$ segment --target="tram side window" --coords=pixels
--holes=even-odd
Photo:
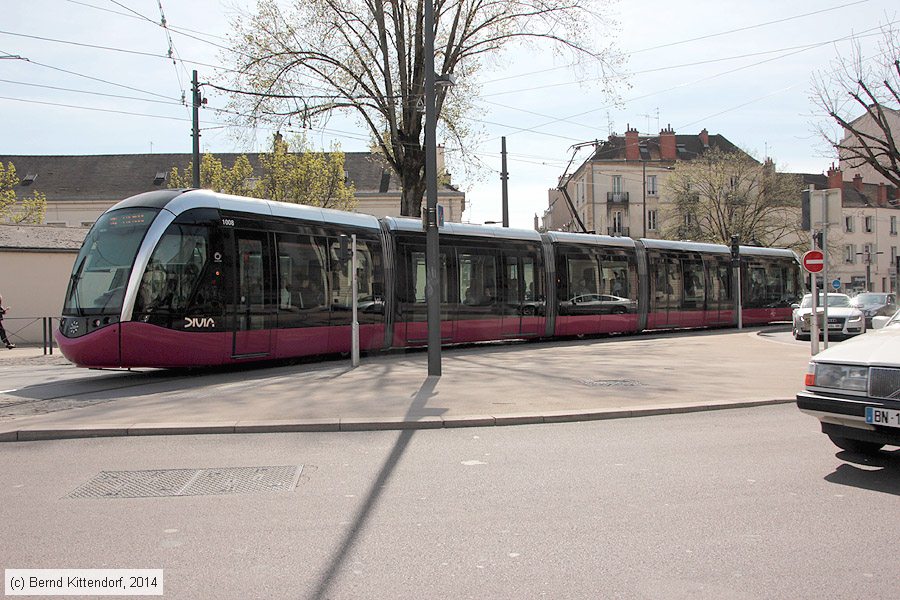
[[[633,291],[637,289],[636,270],[629,263],[627,255],[618,253],[608,254],[601,257],[601,294],[614,296],[628,299],[632,298]]]
[[[383,314],[383,291],[380,284],[383,280],[380,249],[378,244],[357,239],[357,287],[358,321],[363,322],[372,322],[381,318],[376,315]],[[332,244],[333,289],[332,294],[332,309],[338,311],[352,311],[352,303],[351,260],[342,261],[338,259],[340,242],[335,240]]]
[[[732,277],[731,272],[731,267],[724,264],[720,261],[710,263],[710,287],[708,295],[710,309],[729,310],[733,309],[733,301],[731,281]]]
[[[410,268],[408,274],[410,276],[407,302],[419,304],[426,304],[426,267],[425,252],[414,251],[409,254],[410,262]],[[448,300],[448,284],[447,257],[445,253],[441,251],[440,258],[440,278],[441,302],[446,303]]]
[[[596,259],[586,254],[571,255],[567,257],[567,266],[568,287],[567,294],[565,299],[571,301],[585,300],[584,296],[596,296],[600,294],[600,269]]]
[[[146,315],[152,313],[184,313],[189,305],[199,309],[218,302],[218,291],[212,286],[201,285],[201,274],[205,272],[209,250],[208,229],[203,227],[173,224],[164,235],[151,256],[147,269],[144,273],[135,306],[135,313]],[[144,318],[146,322],[152,319]]]
[[[481,306],[493,304],[497,298],[496,284],[497,280],[497,269],[496,258],[493,254],[470,252],[459,253],[459,296],[463,305]]]
[[[279,236],[277,248],[278,282],[278,299],[279,313],[293,313],[321,309],[325,304],[325,254],[323,245],[311,236]],[[289,320],[279,322],[287,324]]]
[[[656,272],[653,289],[653,299],[656,309],[675,309],[679,308],[682,291],[681,267],[679,259],[673,258],[666,258],[660,257],[656,262]]]
[[[761,308],[766,306],[768,301],[768,279],[765,267],[758,263],[751,263],[749,266],[748,291],[747,298],[744,303],[747,308]]]
[[[699,257],[695,258],[686,258],[682,260],[683,280],[683,307],[688,308],[703,308],[705,297],[705,278],[702,260]]]

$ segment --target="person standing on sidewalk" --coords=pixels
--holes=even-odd
[[[4,307],[2,295],[0,295],[0,340],[6,345],[7,349],[12,349],[17,347],[9,341],[7,335],[3,326],[3,319],[5,314],[9,309],[9,307]]]

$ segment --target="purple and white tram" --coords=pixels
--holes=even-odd
[[[203,190],[170,190],[145,193],[126,199],[104,213],[88,233],[74,265],[56,340],[67,359],[83,367],[196,367],[344,352],[349,352],[351,341],[351,282],[348,262],[340,259],[340,235],[357,234],[360,348],[367,350],[421,346],[427,344],[425,290],[425,237],[419,220],[387,218],[225,195]],[[523,230],[451,223],[440,229],[441,337],[448,344],[483,341],[733,325],[737,320],[730,248],[719,245]],[[751,325],[791,319],[791,304],[802,294],[798,259],[791,250],[741,247],[743,322]]]

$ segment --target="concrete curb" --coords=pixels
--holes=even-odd
[[[207,423],[137,423],[125,425],[100,424],[62,427],[30,426],[0,432],[0,442],[33,441],[64,439],[161,435],[176,435],[321,432],[346,432],[430,429],[564,423],[639,417],[755,407],[795,402],[794,398],[768,400],[652,406],[626,410],[620,409],[554,411],[541,414],[521,414],[489,415],[362,418],[255,421]]]

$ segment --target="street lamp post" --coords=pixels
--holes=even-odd
[[[439,250],[439,236],[437,218],[437,185],[436,112],[434,56],[434,13],[433,0],[424,0],[425,120],[425,139],[426,211],[423,219],[426,232],[426,291],[428,344],[428,376],[441,376],[441,336]]]
[[[647,232],[647,222],[646,199],[646,160],[642,160],[642,212],[643,222],[642,233],[642,237],[646,238]]]

